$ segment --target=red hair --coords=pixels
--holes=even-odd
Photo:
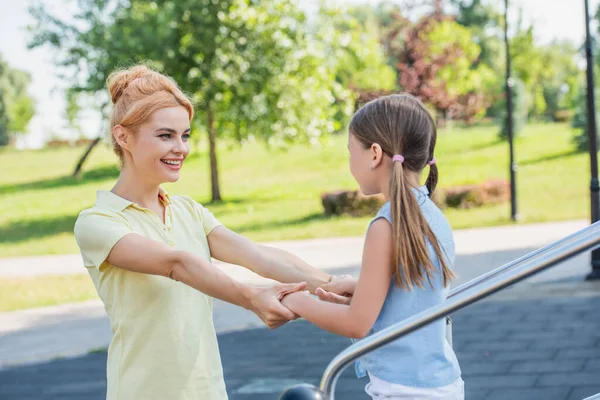
[[[134,130],[149,119],[152,114],[158,110],[165,108],[181,106],[185,108],[188,113],[190,122],[194,114],[192,102],[181,90],[173,79],[142,65],[137,65],[128,69],[113,71],[107,79],[107,85],[113,105],[113,110],[110,125],[111,132],[114,127],[118,125]],[[112,143],[114,152],[122,159],[123,155],[121,148],[111,134]]]

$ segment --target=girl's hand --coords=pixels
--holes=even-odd
[[[328,283],[322,286],[315,291],[320,300],[340,304],[350,304],[352,296],[353,296],[358,280],[346,274],[345,276],[335,277]]]
[[[321,301],[326,301],[331,303],[348,305],[351,303],[352,295],[340,295],[326,291],[321,288],[317,288],[315,293]]]
[[[251,305],[250,309],[271,329],[273,329],[283,325],[289,321],[297,319],[299,317],[279,302],[288,294],[304,290],[306,287],[306,282],[295,284],[280,284],[265,288],[257,288],[253,290],[251,298]]]

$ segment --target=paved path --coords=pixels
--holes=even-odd
[[[108,320],[101,301],[90,302],[12,312],[0,313],[0,368],[14,365],[30,363],[60,357],[80,355],[99,348],[107,347],[111,337]],[[477,276],[586,226],[584,221],[466,230],[456,232],[458,284],[463,283]],[[274,243],[279,247],[292,251],[308,261],[332,273],[346,273],[358,275],[360,255],[362,250],[362,238],[329,239]],[[217,301],[215,305],[215,325],[219,333],[262,326],[260,321],[252,314],[232,305]],[[588,255],[582,255],[554,269],[529,279],[526,284],[543,281],[572,280],[588,271]],[[219,263],[219,266],[236,278],[247,282],[264,283],[268,281],[243,268]],[[22,271],[64,271],[61,267],[51,263],[48,267],[24,263],[23,259],[17,259]],[[0,271],[8,272],[7,261],[0,261]],[[48,257],[49,260],[64,260],[66,256]],[[78,271],[84,269],[80,264]],[[36,258],[30,260],[45,260]]]
[[[600,390],[600,283],[581,282],[569,283],[540,283],[533,286],[521,286],[508,293],[499,294],[483,302],[469,307],[454,315],[454,342],[466,385],[466,400],[580,400]],[[324,332],[304,321],[296,321],[274,331],[259,328],[219,334],[219,341],[230,400],[274,400],[289,385],[304,382],[317,384],[324,369],[333,357],[350,344],[347,339]],[[47,363],[0,370],[0,398],[4,400],[104,399],[106,352],[98,352],[77,358],[57,360]],[[336,398],[346,400],[368,400],[362,389],[367,381],[356,379],[351,368],[345,371],[338,383]]]
[[[600,285],[583,282],[583,277],[589,270],[589,254],[575,258],[460,312],[455,315],[455,344],[467,383],[468,399],[581,399],[595,391],[600,393]],[[0,314],[0,399],[101,399],[105,390],[105,352],[96,350],[106,347],[110,339],[109,325],[101,302],[90,302]],[[295,322],[275,331],[265,330],[254,314],[217,300],[215,304],[215,323],[219,336],[228,387],[232,399],[272,399],[285,387],[297,381],[317,382],[327,362],[348,344],[346,339],[320,331],[304,321]],[[456,231],[458,285],[586,226],[586,221]],[[358,275],[362,238],[332,239],[271,243],[297,254],[308,261],[330,272]],[[0,260],[0,276],[28,276],[82,272],[79,255]],[[361,393],[364,382],[354,378],[347,370],[338,387],[341,399],[365,399]],[[255,283],[265,283],[263,279],[239,267],[218,264],[237,279]],[[39,364],[58,356],[70,358]]]
[[[455,237],[457,254],[473,254],[487,252],[504,251],[508,249],[533,248],[539,247],[572,233],[589,225],[589,221],[577,220],[563,222],[521,225],[513,225],[497,227],[458,230],[454,232]],[[264,244],[275,246],[297,254],[310,263],[324,269],[341,268],[357,264],[361,258],[363,243],[363,237],[346,237],[342,238],[316,239],[305,240],[273,242]],[[46,275],[80,274],[85,272],[79,253],[68,255],[57,255],[11,258],[0,259],[0,277],[20,277]],[[253,274],[244,274],[245,269],[219,263],[225,269],[233,271],[243,277],[249,277]]]

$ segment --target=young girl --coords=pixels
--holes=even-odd
[[[383,193],[388,200],[371,222],[366,235],[361,272],[358,281],[342,280],[324,286],[331,291],[353,294],[350,304],[342,304],[341,297],[318,289],[319,298],[332,301],[324,302],[300,292],[287,295],[281,302],[295,313],[325,330],[352,338],[361,338],[386,328],[413,315],[445,301],[448,294],[454,260],[454,245],[451,227],[442,213],[429,198],[437,183],[437,169],[434,156],[436,129],[433,119],[420,101],[407,94],[381,97],[363,106],[352,118],[349,129],[350,170],[365,195]],[[362,357],[356,364],[358,377],[369,375],[370,381],[366,388],[367,393],[374,399],[464,399],[464,385],[456,357],[445,337],[445,321],[441,319]],[[429,165],[429,173],[424,187],[419,184],[421,172]]]

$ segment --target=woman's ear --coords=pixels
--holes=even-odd
[[[123,149],[128,149],[131,144],[131,134],[129,130],[124,127],[120,125],[116,125],[113,129],[113,136],[117,144]]]

